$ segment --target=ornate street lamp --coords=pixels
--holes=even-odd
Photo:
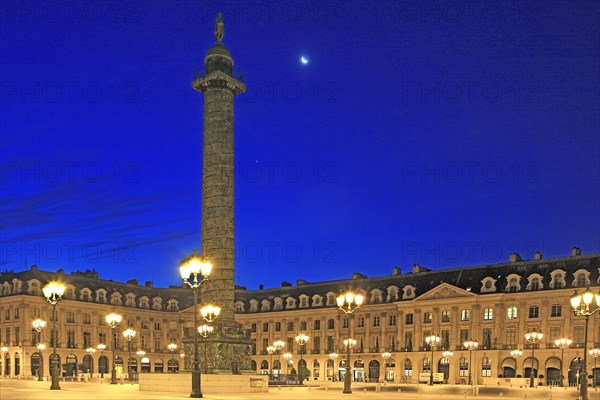
[[[202,262],[194,250],[194,255],[184,259],[179,268],[181,277],[183,281],[184,285],[188,285],[193,291],[194,305],[194,351],[193,358],[192,381],[192,391],[190,395],[191,398],[202,398],[201,387],[201,375],[199,367],[198,350],[198,337],[197,326],[198,328],[197,314],[198,290],[203,282],[205,282],[212,270],[212,264],[206,262]]]
[[[564,349],[569,347],[571,345],[572,341],[571,339],[561,338],[562,339],[557,339],[555,340],[555,344],[557,347],[561,349],[561,353],[560,376],[560,386],[564,386],[564,377],[563,373],[564,363]]]
[[[587,399],[587,373],[586,369],[587,357],[588,328],[590,316],[600,310],[600,293],[593,293],[588,287],[582,295],[575,292],[571,299],[571,304],[575,316],[585,316],[585,322],[584,344],[583,361],[583,367],[580,392],[580,397],[583,399]],[[592,304],[595,297],[596,308],[592,308]]]
[[[525,340],[531,344],[532,352],[531,370],[530,375],[530,387],[534,387],[534,380],[537,376],[537,368],[534,375],[534,354],[535,346],[541,341],[543,337],[543,333],[541,331],[537,332],[535,328],[531,331],[528,331],[525,335]]]
[[[89,354],[92,361],[91,362],[91,370],[90,368],[89,372],[93,372],[93,355],[96,351],[96,349],[92,347],[90,347],[86,349],[86,352]]]
[[[364,300],[363,296],[359,294],[355,294],[351,292],[344,293],[336,298],[336,302],[339,310],[351,316],[355,311],[361,307]],[[343,393],[348,394],[352,394],[351,385],[351,374],[350,351],[356,344],[356,340],[350,338],[343,341],[346,347],[346,372],[344,378],[344,386]],[[350,336],[350,322],[348,325],[348,336]]]
[[[106,349],[106,345],[101,343],[97,345],[97,349],[100,351],[100,355],[99,360],[101,356],[102,358],[102,354],[105,349]],[[101,377],[102,378],[104,378],[104,368],[100,371]],[[99,364],[98,365],[99,367]]]
[[[357,342],[355,339],[349,338],[343,341],[346,351],[347,360],[346,361],[346,369],[344,379],[344,389],[343,393],[350,394],[352,393],[350,383],[351,382],[349,376],[352,372],[350,361],[350,353],[352,348],[354,348]]]
[[[478,342],[471,339],[472,340],[466,341],[465,341],[463,345],[465,349],[469,349],[469,372],[468,381],[469,385],[472,385],[472,366],[473,368],[472,361],[472,352],[473,350],[477,350],[478,346]]]
[[[123,332],[123,336],[124,336],[128,343],[128,357],[127,366],[128,376],[128,380],[132,382],[133,378],[131,371],[131,342],[136,335],[136,331],[134,329],[128,328]]]
[[[272,363],[272,355],[277,351],[276,347],[271,345],[272,346],[268,346],[266,349],[270,357],[269,363],[270,367],[269,377],[271,377],[273,375],[273,371],[274,369]]]
[[[389,352],[386,351],[381,354],[381,355],[384,360],[384,380],[387,380],[388,360],[393,355]]]
[[[42,343],[39,343],[37,346],[38,351],[40,354],[39,353],[40,359],[40,363],[38,371],[38,381],[43,381],[43,352],[46,348],[46,345]]]
[[[429,346],[431,351],[430,370],[430,386],[433,386],[433,370],[434,346],[440,343],[440,337],[434,334],[431,335],[426,337],[425,340],[426,342]]]
[[[285,346],[285,342],[281,340],[278,340],[274,342],[273,345],[275,347],[277,354],[277,360],[279,363],[281,369],[280,361],[280,357],[281,351]],[[278,370],[278,375],[280,375],[281,371],[282,370]]]
[[[111,380],[111,384],[117,384],[116,375],[116,366],[115,349],[117,345],[117,337],[115,333],[116,328],[120,323],[122,319],[122,316],[113,312],[105,317],[107,324],[111,327],[112,331],[113,340],[112,353],[112,359]]]
[[[45,327],[47,323],[43,320],[38,318],[32,322],[32,325],[34,329],[37,333],[37,342],[41,342],[41,333],[42,331]]]
[[[594,389],[596,388],[596,384],[597,364],[598,357],[600,357],[600,350],[599,348],[595,348],[590,350],[589,351],[590,356],[594,357],[594,367],[592,377],[592,384]]]
[[[203,318],[203,319],[210,323],[214,321],[220,314],[221,310],[220,307],[217,307],[212,305],[208,305],[201,308],[201,314]]]
[[[303,363],[303,351],[302,347],[306,344],[309,339],[309,336],[303,333],[299,333],[295,338],[296,343],[300,346],[299,350],[300,356],[301,358],[299,364],[298,362],[300,377],[300,383],[302,386],[303,382]]]
[[[213,333],[215,327],[205,324],[202,325],[198,327],[198,332],[201,337],[205,339],[211,334]],[[205,372],[206,374],[208,368],[207,361],[207,348],[205,345],[204,358],[204,364]]]
[[[518,360],[517,362],[518,357],[522,356],[523,352],[521,350],[517,349],[510,351],[511,358],[512,356],[515,360],[515,374],[516,376],[518,365]]]
[[[167,347],[170,352],[171,350],[171,371],[168,372],[174,373],[174,353],[177,348],[177,345],[174,343],[170,343]]]
[[[333,352],[329,354],[329,358],[333,361],[333,374],[332,379],[334,382],[337,378],[336,369],[336,361],[339,355],[337,353]]]
[[[287,352],[283,354],[283,357],[286,361],[286,375],[289,375],[289,367],[290,361],[292,358],[292,353],[288,352]]]
[[[59,283],[53,282],[49,282],[43,289],[43,293],[46,299],[52,306],[53,325],[52,332],[52,338],[53,352],[51,356],[51,379],[52,381],[50,389],[53,390],[60,390],[59,379],[59,367],[58,356],[56,352],[57,333],[56,322],[57,321],[56,304],[61,300],[65,290],[65,286]]]

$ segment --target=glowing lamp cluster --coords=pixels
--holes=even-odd
[[[108,314],[105,318],[105,319],[108,325],[112,328],[116,328],[120,323],[122,319],[122,316],[113,312],[114,313]]]
[[[40,332],[44,329],[47,323],[44,320],[40,319],[35,319],[32,324],[34,329],[39,333]]]
[[[464,347],[469,350],[475,350],[477,349],[479,344],[477,343],[479,342],[475,341],[469,340],[471,341],[465,341],[463,344]]]
[[[46,349],[46,345],[42,343],[41,343],[37,345],[37,349],[41,352],[45,350]]]
[[[214,327],[206,324],[204,324],[198,327],[198,332],[201,336],[205,338],[209,336],[214,331]]]
[[[337,305],[340,310],[347,314],[353,313],[354,311],[362,306],[364,300],[364,296],[350,292],[341,295],[336,298]]]
[[[541,341],[544,335],[541,331],[539,332],[534,329],[535,330],[530,331],[525,334],[525,340],[531,344],[535,344]]]
[[[207,305],[201,309],[201,314],[204,319],[209,322],[211,322],[219,316],[221,312],[221,308],[217,306],[209,305]]]
[[[208,277],[212,271],[212,264],[207,262],[203,262],[197,257],[191,257],[179,267],[181,277],[185,283],[192,287],[196,287],[200,285],[201,280],[197,279],[199,275],[204,278]]]
[[[55,282],[51,282],[45,286],[42,290],[44,295],[47,300],[51,305],[55,305],[61,299],[64,294],[65,290],[65,286],[59,283]]]
[[[595,300],[597,307],[600,307],[600,292],[595,294],[588,288],[581,294],[575,292],[570,301],[575,314],[579,316],[585,315],[590,312],[590,307]]]
[[[357,343],[357,340],[350,338],[344,340],[343,343],[345,347],[350,349],[355,347]]]
[[[517,358],[521,356],[522,356],[523,352],[521,350],[515,349],[516,350],[512,350],[510,353],[511,356],[516,359]]]
[[[567,348],[572,344],[572,340],[571,339],[561,338],[562,339],[557,339],[555,340],[555,344],[557,347],[562,349]]]
[[[299,333],[295,338],[296,343],[297,343],[301,346],[305,345],[308,341],[309,340],[309,336],[303,333]]]

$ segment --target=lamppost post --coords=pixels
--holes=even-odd
[[[89,355],[91,359],[91,369],[87,371],[91,373],[93,372],[93,363],[94,365],[93,355],[96,351],[96,349],[92,347],[90,347],[86,349],[86,351]]]
[[[360,308],[364,300],[364,296],[350,292],[341,295],[336,298],[336,302],[339,309],[346,314],[350,315]],[[356,340],[351,338],[350,337],[350,320],[348,326],[348,339],[344,340],[344,344],[346,347],[346,372],[344,378],[344,385],[343,394],[352,394],[351,385],[351,376],[350,349],[356,345]]]
[[[102,352],[106,349],[106,345],[102,343],[101,343],[97,345],[97,348],[100,352],[99,361],[102,356]],[[103,368],[100,372],[102,380],[104,377],[104,370]],[[100,365],[98,362],[98,366],[100,367]]]
[[[466,341],[464,342],[463,346],[467,349],[469,350],[469,367],[468,372],[469,370],[468,381],[469,385],[472,385],[472,367],[473,369],[472,360],[472,351],[477,349],[478,347],[478,342],[471,339],[472,340]]]
[[[309,336],[303,333],[299,333],[295,338],[296,343],[300,346],[299,350],[300,356],[299,368],[300,378],[300,385],[303,385],[303,351],[302,347],[306,344],[309,339]]]
[[[452,357],[454,353],[451,351],[444,351],[442,354],[443,359],[441,360],[444,360],[444,364],[449,365],[450,363],[450,357]],[[448,366],[448,370],[449,372],[449,368]],[[449,375],[448,378],[449,380]]]
[[[440,337],[434,334],[431,335],[425,338],[426,343],[430,346],[431,353],[430,368],[430,380],[429,385],[433,387],[433,370],[434,346],[440,342]]]
[[[214,331],[214,327],[206,324],[202,324],[204,325],[199,326],[197,330],[199,335],[205,339]],[[207,346],[205,346],[204,357],[204,363],[205,373],[209,372],[208,371],[207,358]]]
[[[389,352],[386,351],[381,354],[381,355],[384,360],[384,381],[387,381],[387,375],[388,365],[388,361],[392,354]]]
[[[337,376],[336,373],[336,361],[338,357],[338,354],[334,352],[329,354],[329,358],[333,361],[333,372],[332,381],[335,381]]]
[[[585,322],[584,344],[583,363],[583,368],[581,381],[580,396],[583,400],[587,400],[587,353],[588,330],[589,318],[598,311],[600,310],[600,293],[592,293],[589,287],[581,295],[576,292],[574,294],[571,298],[571,304],[575,316],[585,316]],[[595,297],[596,306],[594,309],[590,308]]]
[[[124,336],[128,343],[128,355],[127,366],[128,380],[132,382],[131,365],[130,367],[131,361],[131,340],[136,336],[136,332],[134,329],[128,328],[123,333]]]
[[[292,357],[292,353],[288,352],[287,352],[283,354],[283,357],[286,361],[286,375],[289,375],[289,363]]]
[[[145,351],[140,349],[141,350],[136,351],[136,355],[140,358],[140,373],[142,373],[142,360],[146,353]]]
[[[195,250],[193,256],[184,258],[179,268],[181,277],[184,284],[192,288],[193,292],[194,306],[194,351],[193,358],[192,381],[192,391],[189,396],[192,398],[202,398],[201,387],[201,375],[199,367],[198,348],[198,321],[197,316],[198,312],[197,308],[198,302],[198,290],[202,283],[206,281],[212,270],[212,264],[206,262],[202,262],[197,256]]]
[[[279,380],[279,375],[281,374],[281,370],[280,359],[279,355],[281,354],[281,350],[285,347],[285,342],[281,340],[278,340],[273,343],[273,348],[274,346],[276,353],[277,351],[277,360],[279,364],[278,377]]]
[[[597,361],[600,356],[600,348],[596,348],[589,350],[589,352],[590,356],[594,357],[594,366],[592,376],[592,385],[595,390],[596,386],[596,381],[597,365]]]
[[[536,331],[535,328],[531,331],[528,331],[525,335],[525,340],[531,344],[532,352],[531,368],[530,377],[530,387],[534,387],[534,380],[537,376],[537,369],[534,377],[534,360],[535,362],[534,354],[535,346],[541,341],[543,337],[543,333],[540,331]]]
[[[269,379],[270,381],[273,374],[273,370],[274,370],[272,362],[272,357],[273,353],[278,349],[274,348],[276,347],[271,345],[272,346],[268,346],[266,349],[270,357],[269,364]]]
[[[120,323],[122,319],[122,316],[113,312],[105,317],[107,324],[111,327],[113,339],[112,354],[112,359],[111,380],[111,384],[117,384],[116,373],[116,366],[115,349],[117,345],[117,336],[115,332],[117,327]]]
[[[37,348],[40,354],[40,365],[38,371],[38,381],[43,381],[43,349],[44,351],[46,347],[45,344],[41,343],[40,342],[37,346]]]
[[[52,332],[52,336],[53,352],[51,356],[51,379],[52,381],[50,389],[53,390],[60,390],[59,379],[59,367],[58,356],[56,352],[57,333],[56,326],[57,319],[56,308],[56,304],[61,300],[65,290],[65,286],[59,283],[53,282],[49,282],[43,289],[43,293],[46,299],[52,306],[53,325]]]
[[[517,359],[518,357],[522,356],[523,352],[521,350],[517,349],[510,351],[510,355],[515,359],[515,376],[517,373],[518,368]]]
[[[43,381],[43,358],[42,351],[46,348],[41,342],[41,333],[46,325],[46,321],[38,318],[32,322],[33,327],[37,333],[38,350],[40,353],[40,364],[38,374],[38,381]],[[44,346],[40,349],[40,345]]]
[[[174,352],[177,348],[177,345],[174,343],[170,343],[167,347],[171,353],[171,371],[168,372],[174,373],[173,368],[174,370]]]
[[[571,339],[561,338],[555,340],[555,345],[561,349],[561,354],[560,375],[560,386],[564,386],[564,377],[563,373],[564,365],[564,349],[569,347],[571,345],[572,341]]]

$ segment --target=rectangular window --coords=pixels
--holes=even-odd
[[[66,322],[69,323],[74,323],[75,321],[74,312],[67,312],[66,318]]]
[[[555,340],[560,338],[561,334],[561,327],[559,326],[552,326],[554,327],[550,327],[550,343],[554,343]]]
[[[374,318],[373,316],[373,326],[375,327],[379,327],[380,325],[380,318],[379,316],[375,316]]]
[[[142,335],[141,338],[141,348],[144,350],[148,349],[147,348],[147,337],[144,335]]]
[[[91,347],[91,333],[89,332],[84,332],[83,335],[83,347],[86,349],[90,347]]]
[[[263,338],[262,341],[262,345],[265,352],[268,346],[269,348],[269,339],[267,338]]]
[[[83,324],[90,324],[91,322],[91,317],[89,313],[84,313],[83,316]]]
[[[552,305],[551,308],[551,317],[561,317],[562,315],[562,305]]]
[[[470,310],[468,309],[464,309],[462,310],[461,311],[461,321],[469,321],[470,317]]]
[[[484,328],[483,331],[483,349],[491,349],[492,347],[492,330],[489,328]]]
[[[397,320],[397,319],[396,315],[391,315],[389,316],[388,325],[391,326],[396,326]]]
[[[506,344],[511,347],[517,344],[516,339],[516,329],[514,328],[507,328],[506,331]]]
[[[252,323],[254,324],[251,324],[251,331],[252,333],[256,333],[257,329],[257,327],[256,323]]]
[[[289,331],[293,331],[294,329],[294,322],[292,321],[288,322],[287,323],[287,329],[288,333]]]
[[[159,336],[155,336],[154,339],[154,348],[155,352],[161,352],[162,350],[162,344],[161,337]]]
[[[320,320],[315,320],[314,323],[314,330],[320,330],[321,328]]]
[[[102,344],[107,345],[106,334],[104,333],[99,333],[99,344]]]
[[[364,327],[364,317],[359,317],[357,320],[357,327],[361,328]]]
[[[274,328],[275,332],[280,332],[281,330],[281,323],[279,322],[275,322],[275,324]]]
[[[407,314],[406,313],[405,320],[405,324],[408,325],[412,325],[413,323],[413,314],[411,313]]]
[[[460,345],[462,346],[464,342],[470,340],[469,335],[469,330],[467,329],[461,329],[460,332]]]
[[[447,330],[442,330],[441,339],[441,343],[442,349],[448,349],[449,347],[450,340],[448,339],[450,338],[449,331]]]
[[[287,338],[287,351],[292,352],[294,352],[294,338]]]
[[[535,319],[533,318],[539,318],[539,307],[537,306],[532,306],[530,307],[529,308],[529,318]]]
[[[335,323],[334,319],[330,319],[329,318],[328,323],[327,329],[334,329],[335,327]]]
[[[307,322],[305,321],[301,321],[300,324],[300,330],[302,331],[306,331],[307,327]]]
[[[6,309],[5,312],[5,320],[10,320],[10,309]]]
[[[41,314],[40,313],[40,309],[38,308],[31,308],[31,314],[33,319],[35,319],[39,318]]]
[[[448,310],[444,310],[446,311],[442,311],[442,322],[450,322],[451,320],[451,312]]]
[[[328,336],[327,339],[327,352],[330,353],[334,352],[334,343],[335,345],[334,337],[332,336]]]
[[[268,332],[269,330],[269,324],[267,323],[263,323],[263,332]]]
[[[343,328],[346,329],[349,327],[349,319],[345,317],[342,321],[343,321]]]
[[[518,314],[518,310],[516,306],[512,306],[507,308],[507,319],[511,320],[516,319],[517,319]]]
[[[584,326],[582,325],[578,325],[573,327],[573,343],[576,344],[583,344],[584,340]]]
[[[21,338],[20,337],[20,327],[15,327],[14,330],[15,328],[14,334],[15,332],[15,345],[20,345]]]
[[[5,330],[5,335],[6,341],[4,342],[8,345],[12,344],[11,343],[11,331],[9,327],[8,326]]]
[[[313,354],[319,354],[320,352],[321,345],[320,342],[320,338],[319,336],[315,336],[313,342]]]
[[[67,331],[67,347],[70,348],[74,348],[75,346],[75,332],[73,331]]]
[[[486,320],[492,320],[493,318],[493,309],[491,308],[485,308],[484,311],[484,315],[483,319]]]
[[[412,332],[405,332],[405,349],[408,351],[412,351],[413,346],[412,339]]]
[[[159,322],[155,322],[154,325],[154,330],[156,331],[160,331],[161,329],[161,323]]]
[[[432,313],[430,312],[425,312],[423,315],[423,322],[426,323],[431,323],[432,321]]]
[[[16,308],[14,311],[14,320],[19,320],[19,308]]]
[[[141,325],[142,329],[149,329],[149,325],[147,321],[142,321]]]

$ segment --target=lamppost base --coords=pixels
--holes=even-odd
[[[190,398],[203,398],[203,397],[202,393],[190,393]]]
[[[345,390],[344,389],[343,394],[352,394],[352,391],[350,390]]]

